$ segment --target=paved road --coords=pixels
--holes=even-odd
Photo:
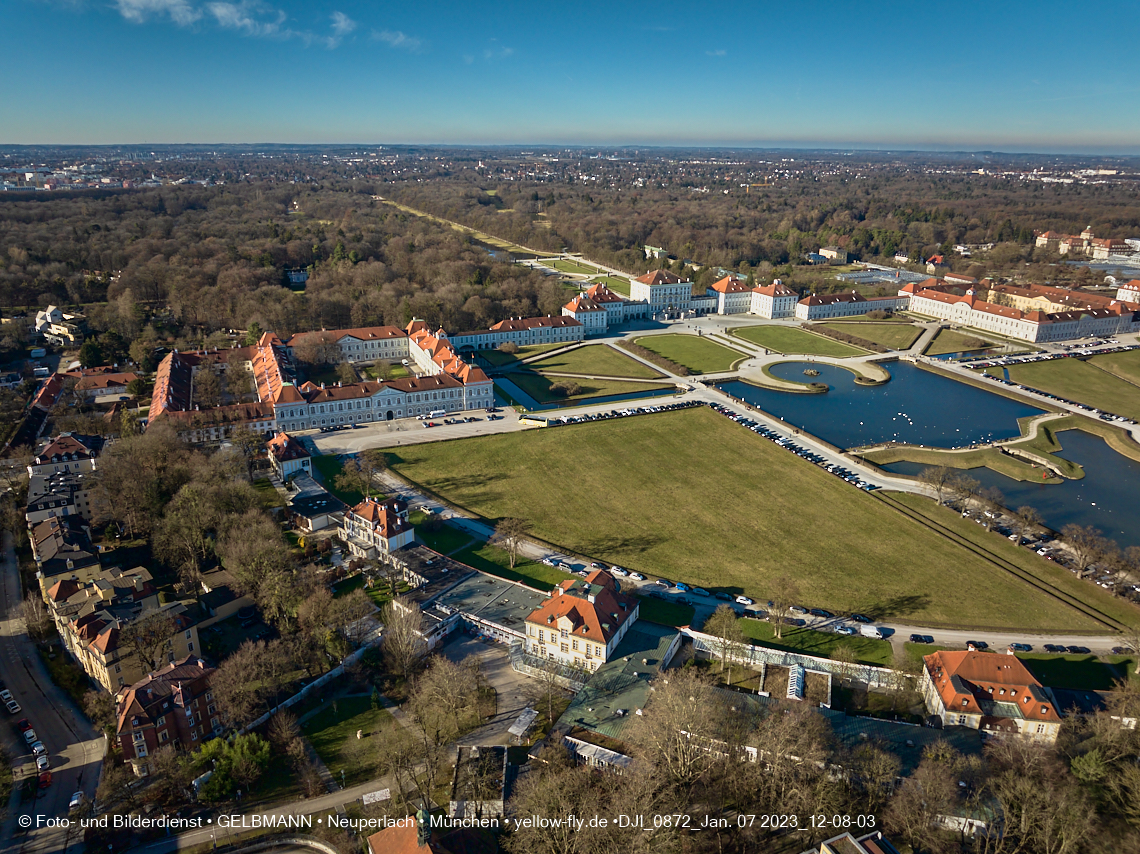
[[[72,793],[82,790],[90,799],[95,795],[106,741],[87,721],[62,690],[52,683],[31,641],[27,638],[22,617],[18,569],[10,537],[5,533],[0,584],[0,676],[23,708],[19,716],[9,716],[1,728],[5,747],[13,761],[17,782],[7,819],[0,833],[3,852],[64,852],[69,844],[74,851],[75,839],[68,839],[66,831],[44,828],[25,831],[18,828],[17,819],[24,815],[56,817],[65,816]],[[34,762],[13,722],[19,717],[26,717],[49,752],[54,780],[50,787],[39,792],[35,804],[18,805],[19,781],[35,774]]]

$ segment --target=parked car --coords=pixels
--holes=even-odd
[[[1045,651],[1051,653],[1061,653],[1065,652],[1065,648],[1066,647],[1050,643],[1044,644]]]
[[[83,804],[85,797],[84,792],[80,791],[72,795],[68,805],[69,812],[80,808]]]
[[[714,594],[714,598],[721,601],[728,602],[733,602],[733,597],[729,594],[723,591],[719,591]]]
[[[50,761],[46,755],[40,755],[36,757],[36,767],[39,772],[44,772],[50,770]]]
[[[988,649],[989,644],[983,641],[969,640],[966,643],[967,647],[971,647],[978,651],[983,651]]]
[[[824,618],[831,618],[835,615],[825,609],[817,608],[812,608],[809,613],[814,616]]]
[[[23,736],[27,744],[30,745],[39,740],[34,730],[30,728],[23,732]]]
[[[858,613],[853,613],[850,615],[850,619],[856,622],[865,624],[869,624],[873,622],[871,618],[865,615]]]
[[[16,722],[16,725],[21,732],[25,731],[32,728],[32,726],[27,718],[23,718]]]
[[[686,584],[682,582],[678,582],[673,585],[676,589],[682,592],[690,592],[691,588]]]
[[[799,615],[805,615],[809,613],[807,609],[801,606],[796,605],[792,605],[789,609],[791,613]]]
[[[1072,654],[1090,654],[1091,650],[1086,647],[1077,645],[1067,646],[1067,651]]]
[[[706,596],[710,595],[707,590],[699,587],[694,587],[691,592],[697,595]]]
[[[1027,644],[1023,643],[1012,643],[1008,645],[1010,649],[1016,652],[1030,652],[1032,649],[1032,645]]]
[[[590,563],[590,568],[595,569],[605,569],[605,565],[596,561]],[[617,570],[617,566],[612,569]]]
[[[35,756],[44,755],[47,753],[46,748],[41,741],[35,741],[31,746],[32,754]]]
[[[910,642],[914,643],[923,644],[928,643],[925,635],[917,634],[910,634]]]
[[[630,571],[629,575],[632,579],[640,581],[645,581],[646,577],[642,574],[634,571]]]
[[[1111,652],[1116,655],[1135,654],[1133,648],[1126,646],[1118,646],[1112,648]]]
[[[835,629],[836,633],[841,635],[850,636],[858,634],[858,630],[854,627],[850,626],[840,626]]]
[[[741,595],[736,597],[735,602],[742,605],[749,606],[754,605],[754,600],[745,596]]]
[[[5,707],[9,714],[16,714],[21,713],[22,709],[18,703],[14,699],[6,702]]]
[[[610,569],[611,573],[620,577],[625,577],[629,575],[629,572],[621,567],[615,566]]]
[[[658,586],[669,588],[673,586],[672,582],[662,578],[658,578],[654,583]]]

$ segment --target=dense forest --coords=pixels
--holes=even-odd
[[[504,317],[559,312],[566,293],[541,275],[498,258],[451,229],[374,201],[370,194],[339,187],[238,185],[220,187],[182,186],[141,192],[0,200],[0,306],[37,308],[52,304],[84,307],[93,332],[115,331],[130,342],[151,323],[158,336],[191,343],[214,330],[253,324],[284,334],[312,329],[381,324],[405,325],[414,315],[454,330],[484,327]],[[303,293],[289,289],[285,268],[304,268],[312,271]]]
[[[470,172],[445,180],[401,185],[397,197],[406,204],[539,250],[559,251],[565,248],[633,273],[647,270],[652,263],[640,249],[646,244],[661,247],[680,258],[736,270],[769,273],[781,265],[802,263],[804,254],[827,245],[837,245],[857,260],[888,261],[900,250],[916,261],[940,252],[951,256],[954,244],[999,244],[979,259],[978,271],[1007,270],[1026,261],[1055,262],[1058,256],[1033,248],[1034,229],[1076,233],[1091,224],[1098,236],[1140,236],[1140,210],[1134,188],[1012,182],[973,175],[939,176],[906,172],[873,174],[858,180],[846,175],[800,176],[747,194],[708,182],[701,193],[683,187],[619,188],[570,183],[530,185],[520,182],[497,182]],[[975,262],[957,259],[963,271]],[[1052,271],[1051,279],[1068,271]]]

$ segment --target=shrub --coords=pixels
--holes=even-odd
[[[551,385],[550,392],[557,397],[567,398],[575,396],[581,393],[582,389],[579,384],[569,380],[562,380]]]
[[[498,351],[508,354],[515,354],[518,352],[519,348],[515,342],[508,341],[501,344],[497,347]]]

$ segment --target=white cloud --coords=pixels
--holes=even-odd
[[[167,16],[176,23],[182,26],[186,26],[195,22],[202,16],[202,12],[186,0],[115,0],[115,6],[122,16],[128,20],[137,23],[141,23],[152,17],[158,17]]]
[[[283,31],[281,26],[287,16],[283,11],[271,9],[256,1],[244,0],[240,3],[220,2],[211,2],[206,5],[220,27],[238,30],[253,36],[283,36],[288,37],[295,34],[287,30]],[[271,15],[273,19],[256,17],[259,15]]]
[[[334,11],[331,17],[333,22],[332,27],[333,31],[336,36],[343,36],[348,34],[355,30],[357,26],[356,22],[351,19],[345,14],[339,11]]]
[[[727,51],[723,49],[719,49],[711,51],[706,51],[706,55],[713,57],[722,57],[727,55]]]
[[[407,50],[411,52],[418,52],[422,46],[422,41],[418,38],[407,35],[401,31],[379,30],[381,31],[373,30],[370,37],[375,41],[383,42],[391,47]]]

